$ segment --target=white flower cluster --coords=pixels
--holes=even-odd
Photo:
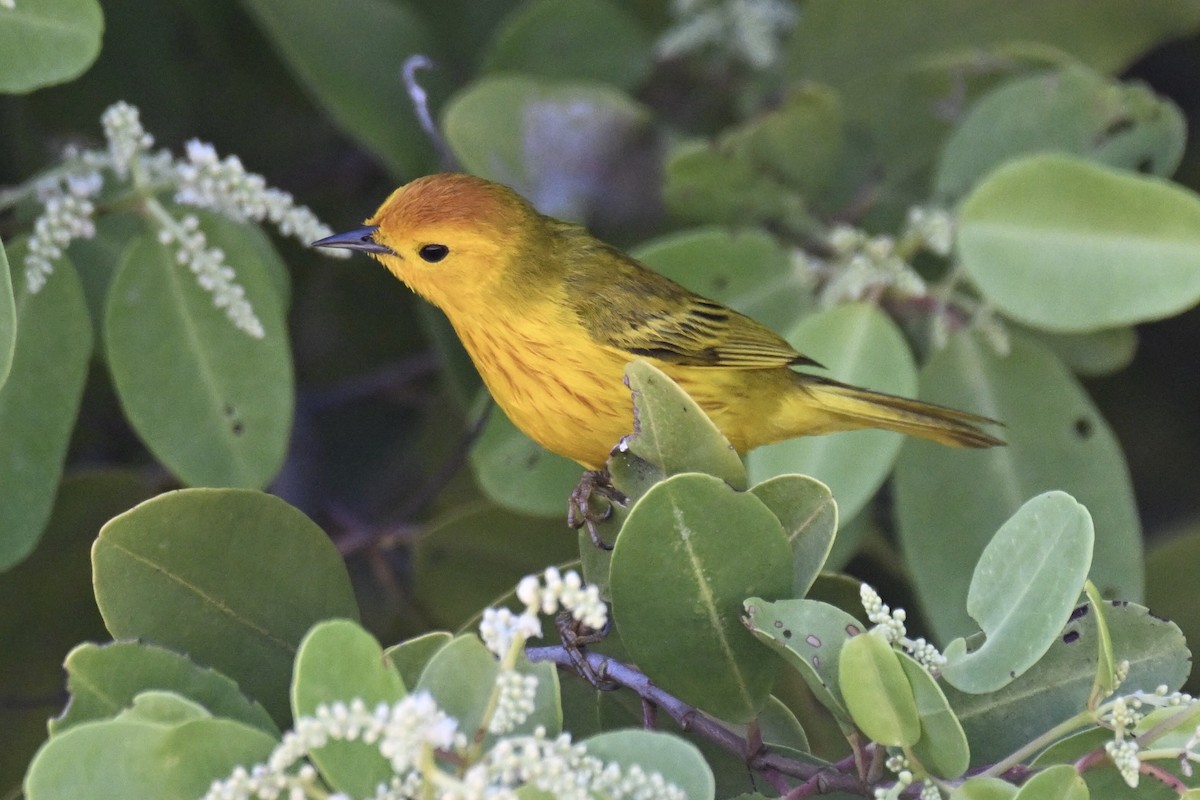
[[[190,213],[173,225],[174,220],[167,221],[159,230],[158,239],[165,246],[177,245],[175,257],[178,264],[189,268],[196,276],[198,285],[213,296],[214,305],[225,312],[228,319],[237,327],[257,339],[262,339],[266,333],[251,304],[246,298],[244,288],[236,282],[236,272],[226,263],[224,251],[219,248],[209,248],[205,233],[199,229],[199,219]]]
[[[291,194],[268,186],[263,176],[247,172],[238,157],[233,155],[220,160],[213,145],[194,139],[186,144],[186,161],[180,161],[174,166],[178,188],[175,197],[176,203],[211,209],[238,221],[268,221],[275,225],[283,236],[293,236],[305,244],[330,235],[333,231],[323,224],[309,208],[296,205]],[[330,252],[338,257],[350,257],[350,251],[334,249]]]
[[[944,209],[932,207],[916,206],[910,208],[907,217],[906,228],[902,238],[906,240],[914,240],[930,252],[942,257],[949,257],[953,245],[954,231],[954,217]]]
[[[787,0],[674,0],[671,10],[676,22],[656,43],[656,54],[663,59],[674,58],[710,47],[716,48],[732,59],[744,62],[756,69],[765,69],[776,63],[780,57],[782,40],[799,19],[796,10]]]
[[[93,216],[95,208],[92,200],[99,192],[103,182],[97,172],[67,172],[64,176],[53,175],[39,182],[36,187],[37,195],[45,210],[35,221],[33,232],[28,241],[28,251],[24,261],[26,280],[31,293],[36,293],[43,288],[57,261],[73,239],[94,237],[95,231]]]
[[[489,732],[495,734],[508,733],[524,722],[535,709],[536,694],[539,680],[533,675],[525,675],[513,669],[502,669],[496,678],[496,685],[499,695],[495,711],[488,726]]]
[[[480,635],[487,648],[501,657],[514,645],[514,640],[519,638],[522,646],[527,639],[541,637],[542,631],[538,613],[554,614],[561,608],[571,613],[574,619],[594,630],[601,630],[607,624],[607,607],[600,598],[596,586],[585,586],[577,571],[569,571],[564,575],[556,567],[548,567],[540,580],[538,576],[525,576],[516,589],[517,598],[526,608],[519,616],[505,608],[485,610],[480,627]]]
[[[910,296],[923,297],[929,293],[924,281],[902,255],[894,238],[886,235],[870,237],[860,230],[851,226],[841,225],[831,230],[826,243],[833,252],[833,263],[825,267],[832,276],[822,289],[819,298],[822,304],[827,307],[858,300],[878,292],[891,288]]]
[[[1116,697],[1105,706],[1101,721],[1114,731],[1114,738],[1105,744],[1105,750],[1126,783],[1132,788],[1137,788],[1142,757],[1137,738],[1137,728],[1147,717],[1146,707],[1158,709],[1188,707],[1195,706],[1196,700],[1187,693],[1169,691],[1167,685],[1160,685],[1152,692],[1135,692],[1129,695]],[[1191,773],[1190,760],[1200,760],[1195,748],[1200,744],[1200,726],[1182,747],[1157,750],[1145,754],[1150,757],[1177,757],[1187,774]],[[1129,673],[1129,661],[1122,661],[1116,668],[1118,680],[1122,682]]]
[[[572,745],[568,733],[550,740],[541,727],[531,735],[503,739],[459,775],[443,772],[432,751],[454,751],[461,757],[467,752],[467,740],[457,729],[457,722],[444,714],[427,692],[415,693],[390,706],[382,703],[371,712],[361,700],[320,706],[312,717],[301,717],[266,762],[248,770],[239,766],[227,779],[214,781],[203,800],[271,800],[320,796],[317,771],[303,759],[331,741],[356,741],[375,746],[389,761],[395,773],[390,781],[377,787],[374,800],[402,800],[431,795],[446,800],[515,800],[518,787],[528,784],[560,798],[584,800],[596,795],[633,800],[686,800],[686,793],[657,773],[648,773],[635,765],[624,769],[589,755],[583,745]],[[348,800],[344,795],[333,794],[329,800]]]
[[[141,196],[147,217],[156,226],[163,244],[177,244],[177,262],[190,268],[200,286],[212,295],[215,303],[238,328],[260,339],[264,329],[221,250],[210,248],[193,215],[177,220],[155,197],[161,190],[175,188],[175,203],[210,209],[238,221],[271,221],[284,236],[292,236],[306,243],[332,233],[308,208],[296,205],[290,194],[267,186],[264,177],[246,171],[235,156],[220,160],[212,146],[195,141],[187,143],[187,160],[176,161],[167,150],[152,151],[155,139],[143,128],[137,108],[122,101],[109,106],[100,118],[107,145],[103,150],[70,150],[64,154],[64,165],[31,185],[44,209],[36,221],[24,263],[28,288],[33,294],[41,289],[71,240],[95,236],[95,201],[105,186],[105,172],[122,182],[130,181]],[[349,251],[322,249],[323,254],[348,258]]]
[[[907,637],[906,620],[906,611],[900,607],[893,612],[875,590],[868,584],[862,583],[860,587],[860,598],[868,618],[890,644],[897,644],[930,672],[936,674],[945,664],[946,659],[933,644],[921,637],[911,639]]]
[[[635,764],[623,771],[618,764],[608,764],[588,754],[584,745],[573,745],[569,734],[563,734],[553,739],[547,738],[544,730],[540,729],[530,736],[500,740],[487,755],[485,761],[488,773],[496,777],[502,785],[513,786],[528,784],[561,800],[588,800],[596,794],[618,800],[686,800],[687,794],[656,772],[647,773]]]

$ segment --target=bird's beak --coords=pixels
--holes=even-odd
[[[315,247],[340,248],[374,254],[395,254],[393,250],[374,241],[373,237],[379,226],[365,226],[348,232],[335,234],[311,243]]]

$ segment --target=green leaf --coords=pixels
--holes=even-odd
[[[1094,534],[1091,517],[1086,509],[1065,492],[1045,493],[1026,502],[999,530],[982,553],[973,574],[967,598],[967,611],[988,637],[982,646],[968,654],[965,638],[952,640],[945,649],[946,663],[941,672],[947,681],[964,692],[987,693],[1003,687],[1030,668],[1048,649],[1066,622],[1083,588],[1091,562]]]
[[[785,337],[794,347],[828,367],[832,377],[845,382],[893,394],[912,396],[917,390],[916,368],[911,351],[898,328],[876,305],[855,302],[807,317]],[[830,435],[802,437],[757,448],[747,456],[747,468],[753,484],[777,475],[797,472],[815,477],[830,487],[842,518],[851,519],[877,491],[892,469],[905,437],[889,431],[867,430]]]
[[[524,517],[484,504],[456,508],[432,521],[413,549],[412,588],[415,598],[428,613],[435,624],[448,628],[456,628],[499,596],[513,589],[523,576],[540,571],[548,564],[562,563],[577,556],[577,538],[564,522],[567,491],[563,493],[560,517],[550,520]],[[464,583],[464,575],[472,576],[470,581]]]
[[[73,80],[89,68],[100,52],[104,21],[100,4],[95,0],[36,0],[36,2],[18,2],[14,8],[0,9],[0,69],[0,93],[23,94],[40,88]]]
[[[653,269],[691,290],[722,303],[776,330],[789,329],[813,304],[810,283],[803,272],[795,269],[789,252],[770,234],[758,227],[734,230],[718,227],[703,227],[669,234],[643,244],[631,251],[631,255]]]
[[[291,692],[293,718],[315,715],[318,706],[362,700],[370,711],[381,703],[391,705],[405,696],[405,687],[397,670],[384,656],[379,643],[357,624],[348,620],[331,620],[316,624],[302,640],[296,656]],[[388,782],[393,774],[390,764],[375,745],[360,741],[331,741],[324,746],[311,751],[310,757],[331,787],[352,797],[366,797],[374,794],[377,786]]]
[[[843,143],[843,112],[838,94],[829,88],[818,84],[806,83],[793,88],[776,108],[730,132],[721,139],[722,146],[764,173],[776,176],[806,197],[812,198],[828,187],[839,165]]]
[[[82,395],[92,346],[91,327],[77,274],[65,255],[56,262],[55,272],[37,295],[31,295],[24,280],[18,282],[15,299],[17,337],[8,379],[0,389],[0,482],[8,501],[0,503],[0,571],[18,563],[32,551],[49,518]],[[25,241],[9,248],[14,263],[21,263],[26,249]]]
[[[213,716],[235,720],[277,737],[281,731],[259,703],[247,699],[233,680],[217,671],[200,666],[186,656],[152,644],[133,641],[122,641],[101,645],[87,643],[77,646],[67,656],[65,663],[70,700],[63,714],[49,723],[51,736],[57,736],[81,724],[114,717],[134,703],[137,696],[147,691],[169,691],[197,704]]]
[[[385,649],[384,655],[397,670],[405,686],[416,686],[421,673],[430,659],[453,639],[453,635],[444,631],[431,631]]]
[[[1012,784],[999,778],[983,777],[972,777],[956,788],[951,792],[950,800],[1012,800],[1018,792],[1018,788]]]
[[[702,472],[719,478],[735,489],[744,489],[746,485],[746,471],[736,451],[716,426],[690,396],[662,371],[644,360],[638,359],[625,366],[625,381],[633,394],[634,431],[619,443],[610,461],[615,469],[618,463],[631,459],[652,465],[660,478],[690,472]]]
[[[32,762],[24,784],[25,796],[32,800],[49,800],[66,797],[85,797],[102,800],[193,800],[207,792],[213,780],[226,778],[237,766],[265,762],[278,740],[257,728],[229,719],[214,718],[200,706],[170,693],[153,692],[140,695],[134,706],[114,719],[81,724],[47,741]]]
[[[507,18],[495,37],[483,67],[488,72],[515,72],[546,78],[610,83],[621,89],[632,90],[645,80],[652,68],[651,41],[638,20],[619,5],[603,0],[538,0],[524,5]]]
[[[479,437],[470,451],[469,462],[477,482],[488,498],[504,508],[516,513],[561,519],[565,518],[568,498],[580,478],[581,467],[573,461],[545,450],[518,429],[499,408],[494,408]]]
[[[559,218],[585,222],[643,223],[657,209],[657,184],[650,186],[645,177],[653,174],[658,157],[648,111],[623,93],[603,85],[562,83],[516,75],[483,78],[453,97],[446,106],[443,118],[445,136],[466,171],[509,185],[531,201],[543,213]],[[614,196],[620,196],[622,208],[613,208]]]
[[[1086,579],[1084,589],[1096,619],[1097,631],[1097,657],[1096,676],[1087,706],[1090,709],[1095,709],[1102,700],[1114,693],[1118,685],[1111,633],[1108,627],[1105,608],[1098,589],[1092,581]]]
[[[414,691],[428,691],[446,714],[459,722],[458,730],[470,739],[478,733],[499,672],[498,660],[473,633],[456,637],[433,655],[423,671]],[[534,675],[538,682],[534,703],[535,709],[524,722],[507,735],[529,734],[541,725],[552,738],[561,731],[563,718],[557,669],[548,662],[533,664],[521,657],[515,669],[523,675]],[[489,733],[483,740],[486,746],[493,735]]]
[[[287,722],[290,713],[288,694],[293,659],[302,638],[315,622],[332,617],[357,618],[354,595],[342,559],[324,532],[302,513],[273,496],[249,490],[195,489],[165,493],[111,520],[101,531],[92,553],[97,604],[114,637],[144,639],[174,649],[237,680],[247,695],[263,704],[277,722]]]
[[[649,775],[657,772],[667,781],[682,789],[689,800],[709,800],[715,796],[715,784],[711,770],[697,747],[677,736],[657,731],[629,729],[596,734],[582,742],[589,754],[607,763],[617,763],[626,771],[635,764]]]
[[[610,584],[612,611],[618,632],[633,661],[654,681],[682,699],[730,722],[745,722],[755,715],[767,700],[776,668],[774,660],[766,659],[738,619],[746,596],[789,597],[793,573],[787,540],[777,518],[752,494],[735,492],[724,481],[708,475],[684,474],[669,478],[646,493],[630,512],[612,554]]]
[[[1007,446],[981,451],[961,451],[919,441],[907,442],[896,467],[895,486],[900,539],[921,605],[933,631],[942,642],[978,630],[964,611],[970,573],[993,534],[1029,497],[1057,488],[1072,495],[1091,512],[1097,532],[1091,575],[1105,596],[1138,600],[1142,594],[1141,533],[1129,475],[1118,442],[1084,391],[1056,359],[1032,342],[1013,336],[1011,354],[1001,357],[978,335],[966,333],[952,336],[948,346],[933,357],[922,375],[921,399],[975,411],[1004,422]],[[945,496],[973,488],[960,502],[945,503]]]
[[[11,279],[10,268],[3,244],[0,241],[0,388],[1,390],[10,372],[15,351],[16,335],[16,308]]]
[[[752,634],[776,652],[801,675],[819,702],[842,722],[849,722],[849,716],[842,698],[839,675],[839,659],[845,642],[865,630],[861,623],[841,609],[820,601],[797,599],[768,602],[754,596],[745,601],[746,623]]]
[[[961,212],[957,248],[964,269],[988,300],[1006,314],[1029,325],[1059,332],[1085,332],[1169,317],[1200,302],[1200,196],[1162,179],[1131,174],[1057,155],[1027,156],[997,169],[965,200]]]
[[[920,763],[936,776],[949,779],[958,777],[966,771],[970,762],[969,744],[964,731],[937,682],[923,666],[905,652],[895,652],[913,691],[921,727],[920,739],[913,745],[913,751]]]
[[[810,233],[811,223],[803,196],[797,191],[785,186],[777,179],[756,169],[749,162],[724,148],[702,141],[688,141],[674,147],[667,157],[662,199],[673,214],[686,221],[732,225],[755,223],[778,224],[792,233]]]
[[[913,746],[921,736],[921,723],[912,689],[895,651],[882,637],[870,632],[849,638],[843,645],[838,664],[840,687],[848,710],[855,723],[872,740],[887,746]]]
[[[802,597],[806,594],[825,564],[831,550],[838,525],[838,507],[828,487],[815,479],[799,475],[780,475],[754,486],[749,490],[780,520],[792,550],[793,570],[793,597]]]
[[[113,381],[126,415],[152,452],[186,484],[259,487],[271,480],[282,465],[290,435],[294,396],[290,350],[280,302],[263,263],[251,255],[254,245],[244,239],[211,237],[214,245],[225,250],[266,334],[259,340],[236,328],[191,275],[177,264],[171,251],[148,234],[134,240],[111,286],[105,321],[105,343]]]
[[[67,250],[68,255],[76,267],[82,285],[94,332],[98,357],[103,358],[104,349],[103,340],[104,312],[111,283],[130,245],[137,236],[146,232],[148,228],[147,220],[138,213],[127,211],[100,215],[95,220],[96,233],[91,238],[73,240]],[[196,209],[197,216],[208,213]]]
[[[1143,85],[1117,83],[1085,68],[1076,66],[1058,71],[1018,77],[1000,85],[975,104],[950,137],[940,158],[935,179],[935,194],[948,200],[960,198],[984,175],[1008,159],[1040,152],[1062,152],[1114,167],[1169,176],[1179,165],[1186,136],[1186,124],[1178,108]]]
[[[1016,800],[1087,800],[1089,793],[1085,782],[1074,766],[1066,765],[1059,765],[1047,769],[1036,774],[1023,784],[1016,796]]]
[[[431,146],[418,121],[401,76],[406,58],[420,52],[436,59],[435,44],[422,18],[406,3],[395,0],[344,0],[334,5],[318,0],[241,0],[243,4],[291,71],[338,125],[385,163],[393,175],[410,176],[424,173],[431,159]],[[427,89],[441,80],[435,70],[422,74],[421,82]]]
[[[943,690],[970,740],[973,767],[993,763],[1085,708],[1095,677],[1098,636],[1094,613],[1087,605],[1079,607],[1045,655],[1027,672],[999,691],[988,694],[968,694],[946,685]],[[1130,690],[1152,691],[1161,684],[1173,691],[1182,686],[1191,668],[1190,653],[1177,625],[1151,615],[1144,607],[1122,602],[1105,609],[1116,659],[1130,661],[1130,672],[1123,686]],[[981,634],[968,641],[970,646],[979,645]]]

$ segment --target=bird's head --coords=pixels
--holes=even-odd
[[[504,186],[465,174],[445,173],[419,178],[395,190],[361,228],[319,240],[313,245],[363,251],[373,256],[415,291],[448,312],[473,307],[477,300],[487,298],[510,270],[510,265],[520,260],[543,225],[541,215],[518,194]]]

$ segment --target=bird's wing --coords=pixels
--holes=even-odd
[[[594,258],[587,258],[587,264],[576,264],[566,275],[567,302],[596,342],[637,355],[688,366],[748,369],[819,364],[794,350],[783,338],[757,322],[714,301],[704,298],[648,269],[616,249],[596,242]]]

